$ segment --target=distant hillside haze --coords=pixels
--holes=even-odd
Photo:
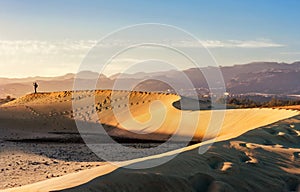
[[[244,65],[238,65],[231,67],[222,67],[221,69],[226,83],[226,87],[228,92],[235,93],[247,93],[251,92],[273,94],[300,94],[300,62],[296,62],[291,64],[282,63],[266,62],[257,62]]]
[[[120,89],[129,89],[145,91],[169,91],[173,89],[165,83],[163,82],[171,82],[174,83],[184,91],[188,92],[183,83],[184,80],[180,78],[180,73],[185,73],[197,90],[208,91],[208,86],[203,74],[202,71],[207,73],[217,69],[214,67],[207,67],[203,68],[191,68],[186,70],[180,71],[173,70],[161,72],[150,72],[152,73],[141,72],[134,74],[117,74],[107,77],[104,75],[89,71],[83,71],[76,74],[69,73],[63,76],[51,77],[43,77],[13,78],[0,78],[0,98],[4,98],[9,95],[13,97],[19,97],[25,94],[33,92],[32,82],[37,81],[39,85],[38,91],[45,92],[72,90],[75,77],[82,85],[95,83],[95,79],[98,79],[96,86],[96,89],[110,89],[113,87],[116,80],[122,85],[117,87]],[[227,92],[235,94],[257,93],[270,94],[300,94],[300,62],[296,62],[289,64],[285,63],[267,62],[255,62],[247,64],[220,67],[224,80],[226,86]],[[157,79],[164,81],[159,83]],[[81,89],[85,89],[83,85]]]

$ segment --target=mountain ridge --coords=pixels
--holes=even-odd
[[[238,64],[230,66],[195,68],[191,68],[180,71],[173,70],[160,72],[153,72],[149,73],[145,72],[140,72],[133,74],[116,74],[109,76],[90,71],[82,71],[76,74],[70,73],[55,77],[42,77],[12,78],[0,78],[0,98],[9,95],[13,97],[18,97],[28,93],[32,92],[32,82],[36,81],[40,84],[39,91],[55,91],[72,90],[74,79],[77,78],[76,81],[87,83],[94,83],[98,79],[96,86],[97,89],[112,89],[116,80],[122,84],[117,88],[131,89],[145,91],[167,91],[171,88],[164,83],[157,83],[158,79],[165,82],[170,82],[175,84],[182,89],[185,89],[183,82],[184,80],[179,78],[183,72],[191,81],[197,90],[203,90],[198,94],[201,94],[209,92],[209,88],[204,76],[203,72],[209,73],[219,69],[222,72],[227,91],[234,94],[244,94],[252,92],[271,94],[300,94],[300,60],[292,63],[264,62],[255,62],[244,64]]]

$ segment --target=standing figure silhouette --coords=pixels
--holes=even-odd
[[[37,82],[35,82],[33,83],[34,89],[34,93],[37,93],[37,90],[38,86]]]

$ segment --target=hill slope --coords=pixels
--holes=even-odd
[[[213,67],[205,67],[200,69],[194,68],[183,70],[182,72],[173,70],[162,72],[127,74],[118,74],[107,77],[94,72],[83,71],[78,74],[67,74],[63,76],[53,77],[35,77],[15,79],[0,78],[0,83],[1,87],[0,92],[0,98],[4,98],[8,95],[15,97],[19,97],[25,94],[32,92],[32,82],[36,81],[40,84],[39,91],[55,91],[72,90],[73,86],[74,78],[78,78],[78,83],[93,84],[95,79],[98,79],[96,89],[111,89],[118,78],[123,87],[131,87],[135,90],[142,91],[163,91],[172,90],[169,85],[158,81],[157,79],[175,84],[187,95],[191,92],[186,89],[184,82],[179,74],[183,72],[191,81],[198,92],[203,94],[208,92],[208,86],[203,74],[201,73],[204,71],[210,73],[218,68]],[[300,81],[300,62],[296,62],[291,64],[271,62],[257,62],[247,64],[222,67],[219,68],[223,75],[226,88],[228,92],[240,94],[245,93],[251,93],[284,94],[300,94],[300,86],[298,82]],[[134,85],[138,82],[137,86]]]
[[[71,158],[64,155],[72,154],[77,156],[74,160],[91,158],[90,149],[79,147],[82,142],[81,136],[101,144],[99,149],[102,154],[107,153],[112,155],[111,160],[118,164],[107,164],[97,168],[52,179],[20,188],[13,189],[10,191],[50,191],[64,189],[85,183],[97,177],[95,181],[75,189],[75,191],[87,191],[97,189],[120,190],[112,186],[121,186],[131,191],[144,183],[155,182],[158,178],[172,183],[176,180],[176,190],[184,189],[184,185],[191,188],[190,181],[208,179],[204,186],[209,187],[216,178],[233,185],[238,182],[231,183],[216,173],[221,172],[231,174],[230,169],[248,171],[254,169],[250,167],[244,169],[239,163],[250,166],[255,165],[260,161],[264,164],[268,162],[268,158],[265,160],[254,154],[257,145],[265,150],[275,150],[265,146],[278,142],[284,146],[271,154],[272,158],[277,155],[288,154],[285,156],[296,154],[297,149],[288,151],[283,148],[292,145],[296,140],[297,130],[290,130],[289,126],[277,131],[270,130],[265,134],[259,134],[252,137],[241,137],[243,143],[238,139],[224,143],[220,142],[234,138],[256,128],[299,114],[297,111],[278,109],[240,109],[236,110],[200,111],[186,109],[180,110],[174,107],[174,103],[181,99],[178,95],[157,93],[98,90],[97,91],[57,92],[48,93],[30,94],[0,106],[0,135],[1,147],[6,148],[14,143],[19,151],[12,151],[13,155],[8,152],[9,163],[4,163],[9,169],[12,163],[26,165],[26,170],[34,171],[37,176],[28,180],[29,176],[19,170],[10,170],[13,177],[8,178],[8,173],[0,172],[1,176],[7,181],[19,181],[13,176],[17,175],[23,181],[19,185],[26,184],[45,179],[45,169],[41,166],[37,167],[35,163],[48,166],[59,175],[63,175],[67,173],[59,173],[59,168],[67,163],[69,171],[79,170],[76,166],[84,165],[95,166],[96,162],[88,163],[69,162]],[[130,141],[135,143],[165,141],[176,134],[176,146],[159,150],[150,146],[149,150],[140,148],[132,153],[124,152],[110,143],[109,139],[105,137],[106,132],[117,141],[122,143]],[[152,173],[150,169],[142,174],[135,172],[128,172],[118,169],[116,173],[112,172],[120,166],[129,165],[133,163],[145,163],[149,160],[159,158],[163,159],[183,151],[187,151],[166,166],[153,169],[154,173],[159,173],[160,177]],[[197,146],[218,142],[202,157],[195,155]],[[182,149],[181,141],[189,138],[202,143]],[[288,172],[292,170],[295,160],[286,160]],[[80,136],[73,118],[83,126]],[[131,179],[125,180],[119,178],[124,174],[138,182],[132,185]],[[104,130],[99,132],[95,131],[100,122],[104,125]],[[267,172],[283,175],[280,169]],[[96,183],[104,178],[106,184],[100,186]],[[267,180],[269,176],[264,173],[259,179]],[[222,119],[224,111],[224,118],[218,130],[218,120]],[[178,178],[171,177],[175,174],[190,173],[182,175]],[[99,177],[110,172],[112,177]],[[27,165],[26,162],[32,162],[32,157],[37,161]],[[53,163],[45,162],[46,157]],[[211,176],[200,174],[204,171]],[[214,113],[217,117],[210,121]],[[188,104],[189,100],[185,99],[184,103]],[[250,178],[249,185],[254,182]],[[170,186],[160,185],[169,189]],[[118,121],[115,115],[120,115]],[[13,160],[9,157],[19,157]],[[40,152],[47,146],[46,151]],[[112,153],[114,149],[117,149],[116,153]],[[248,187],[247,184],[239,187]],[[192,170],[200,172],[195,174]],[[292,182],[297,182],[292,177]],[[291,183],[288,187],[294,187]],[[213,170],[207,173],[208,169]],[[233,173],[232,177],[237,178]],[[289,177],[288,173],[283,173]],[[116,177],[112,175],[120,175]]]
[[[25,96],[3,105],[2,109],[8,111],[3,115],[7,118],[17,118],[14,116],[16,108],[21,115],[16,116],[21,120],[25,120],[32,118],[36,118],[36,124],[48,122],[50,127],[44,126],[35,131],[35,134],[41,133],[42,135],[54,132],[77,132],[73,119],[74,118],[81,122],[92,124],[100,123],[105,125],[106,131],[109,135],[121,138],[125,138],[149,140],[166,140],[176,133],[178,141],[187,137],[199,142],[204,136],[208,139],[214,137],[218,134],[223,137],[234,134],[239,135],[246,130],[265,125],[272,122],[298,114],[294,111],[265,109],[247,109],[207,111],[183,110],[179,110],[173,106],[181,97],[171,94],[143,92],[114,91],[106,90],[99,90],[97,91],[59,92],[31,94]],[[244,130],[239,129],[233,130],[237,122],[247,125]],[[216,121],[209,121],[216,116],[222,120]],[[51,122],[57,122],[59,126],[52,127]],[[183,102],[188,106],[188,100]],[[228,131],[229,127],[231,130],[229,135]],[[222,129],[217,129],[220,125]],[[87,129],[86,132],[93,131]],[[194,101],[190,101],[195,105]]]

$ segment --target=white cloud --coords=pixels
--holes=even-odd
[[[76,71],[82,60],[89,50],[89,49],[93,47],[96,41],[73,41],[69,40],[61,41],[45,41],[28,40],[24,41],[0,41],[0,66],[2,70],[0,72],[0,76],[32,76],[39,75],[50,76],[72,72]]]
[[[279,54],[284,55],[300,55],[300,51],[298,52],[282,52]]]
[[[78,53],[85,53],[95,45],[97,44],[97,40],[77,40],[51,41],[47,41],[26,40],[22,41],[0,41],[0,55],[9,55],[30,54],[43,54],[50,55],[54,54],[67,55],[78,55]],[[278,43],[273,42],[270,40],[264,39],[262,40],[244,40],[246,41],[238,40],[227,40],[223,41],[219,40],[206,40],[200,41],[203,46],[210,48],[257,48],[278,47],[282,47],[286,45]],[[201,43],[200,45],[199,42],[187,41],[180,41],[176,42],[172,41],[167,43],[168,45],[176,47],[184,47],[188,48],[197,47],[201,47]],[[101,44],[101,46],[113,47],[118,46],[129,46],[139,42],[132,42],[116,40],[115,42]],[[294,53],[287,53],[282,54],[296,54]],[[164,43],[156,42],[159,44],[163,44]]]
[[[214,40],[205,40],[207,41],[202,41],[203,45],[209,48],[259,48],[278,47],[284,47],[285,45],[273,42],[270,40],[244,40],[246,41],[238,40],[228,40],[224,41]]]
[[[6,76],[22,74],[31,75],[37,74],[42,75],[53,75],[76,71],[78,67],[90,49],[97,44],[97,40],[74,40],[52,41],[23,40],[21,41],[0,41],[0,68],[1,66],[0,76]],[[204,40],[200,42],[207,48],[262,48],[283,47],[285,45],[265,39],[259,40],[248,40],[244,41],[240,40]],[[162,41],[157,44],[164,44],[175,47],[182,48],[197,48],[202,47],[199,42],[193,41]],[[111,43],[106,41],[98,46],[110,48],[122,47],[126,47],[142,43],[141,41],[125,40],[115,40]],[[121,63],[125,65],[136,62],[141,62],[144,60],[134,60],[139,58],[135,56],[125,58],[121,58],[111,62],[116,63],[115,67]],[[295,55],[300,54],[299,52],[287,52],[281,54],[291,54]]]
[[[167,45],[175,47],[186,48],[200,48],[204,46],[204,47],[211,48],[265,48],[284,47],[285,45],[278,43],[276,43],[270,40],[266,39],[262,39],[260,40],[202,40],[198,41],[194,40],[188,41],[164,41],[165,43]],[[161,44],[163,45],[164,43],[158,42],[156,43]]]
[[[138,63],[146,61],[147,61],[149,60],[141,59],[127,58],[122,58],[120,59],[114,59],[110,62],[119,63],[121,62],[122,63]]]
[[[55,54],[60,53],[58,54],[67,53],[74,53],[78,51],[86,51],[88,50],[95,45],[96,41],[82,41],[84,40],[76,41],[67,40],[61,41],[43,41],[29,40],[25,40],[23,41],[0,41],[0,55],[13,55],[22,53],[27,54],[33,53],[44,54]]]

